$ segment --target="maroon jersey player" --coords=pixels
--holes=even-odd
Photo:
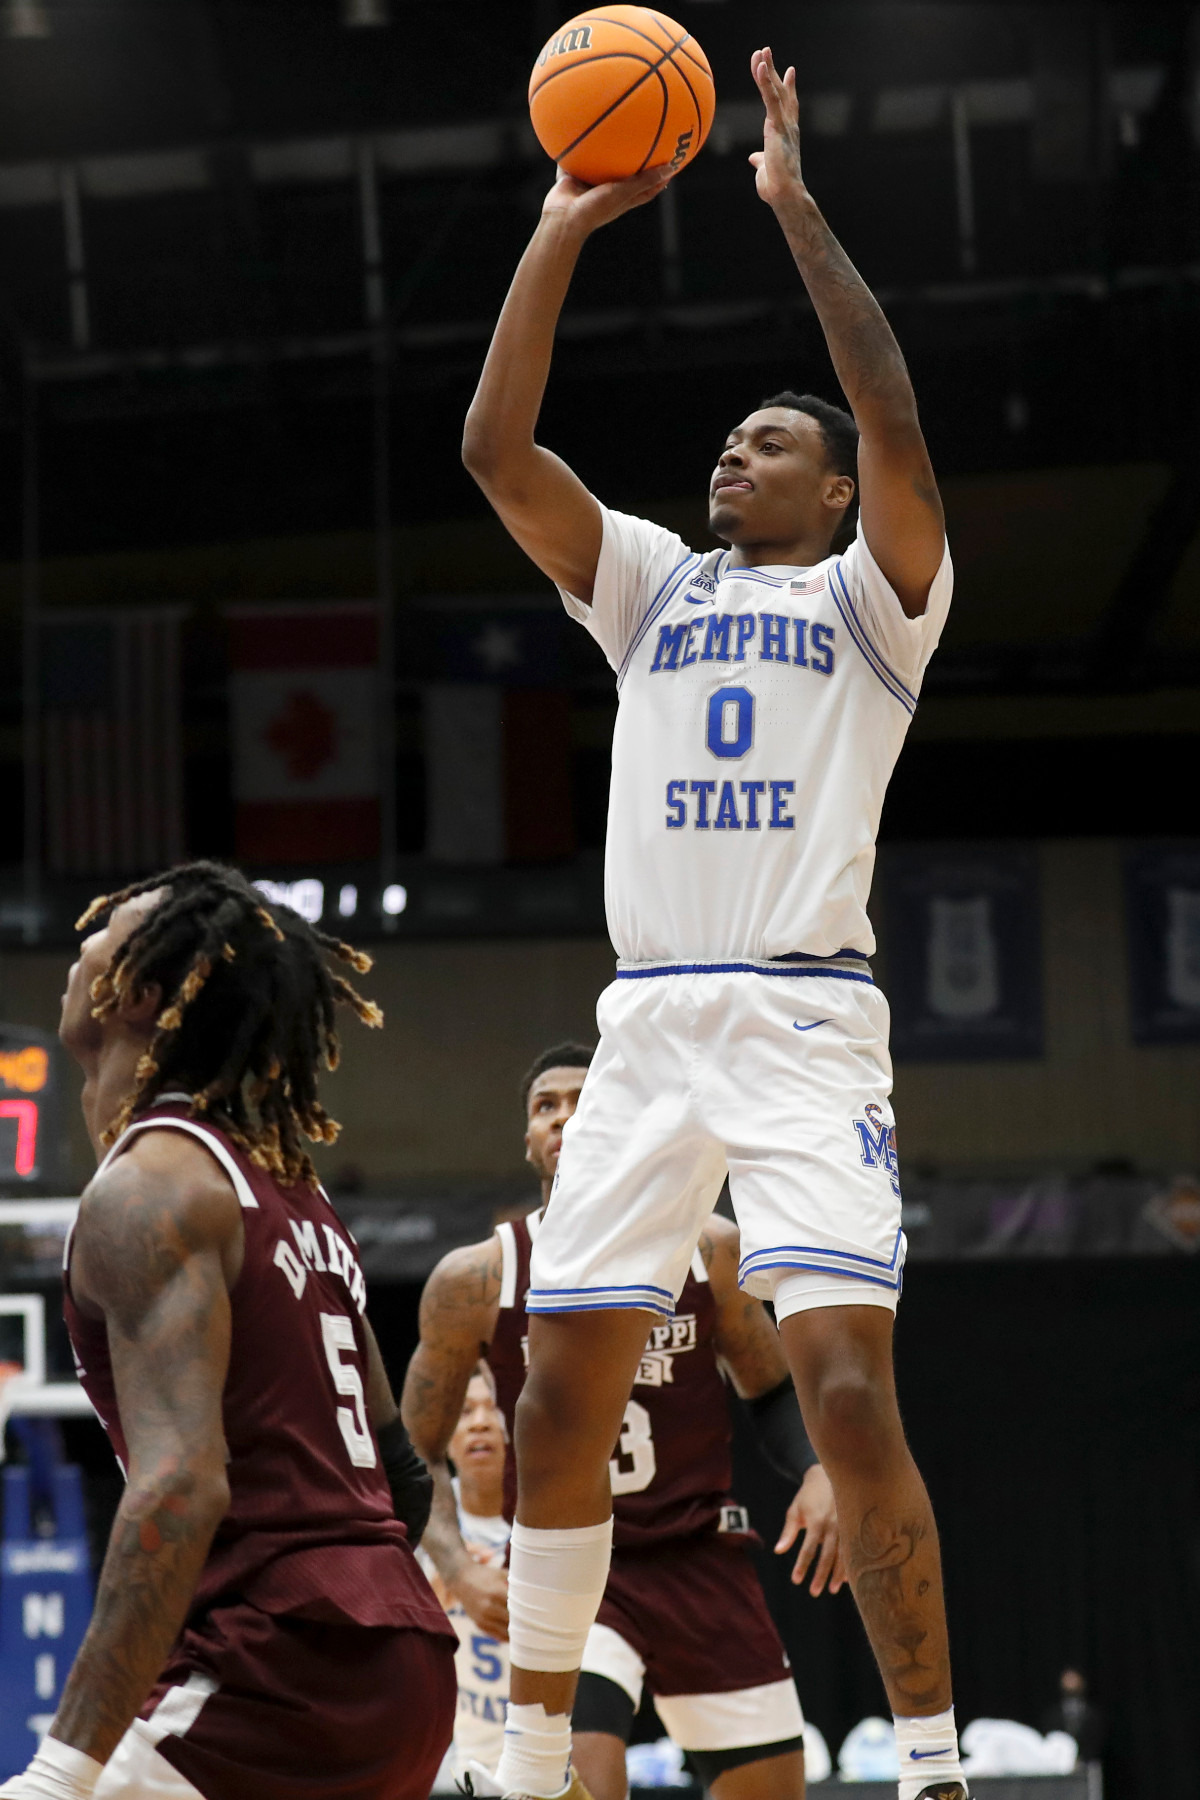
[[[805,1440],[776,1334],[761,1305],[737,1289],[737,1228],[715,1216],[704,1233],[672,1320],[654,1324],[610,1467],[614,1501],[614,1555],[604,1599],[589,1638],[574,1711],[574,1763],[595,1800],[620,1800],[626,1791],[625,1749],[643,1686],[652,1692],[662,1721],[720,1800],[792,1800],[803,1793],[802,1717],[785,1655],[747,1553],[755,1538],[731,1490],[730,1423],[723,1368],[746,1400],[772,1459],[800,1482],[778,1549],[785,1550],[806,1531],[793,1579],[812,1577],[812,1592],[843,1583],[830,1487]],[[405,1383],[404,1417],[434,1476],[436,1495],[425,1546],[456,1598],[485,1631],[506,1636],[505,1576],[470,1559],[458,1529],[445,1453],[476,1358],[483,1353],[494,1374],[499,1402],[510,1422],[526,1374],[529,1255],[540,1214],[499,1224],[491,1241],[451,1253],[432,1274],[422,1301],[421,1340]],[[549,1199],[564,1125],[574,1110],[592,1052],[581,1045],[562,1045],[540,1057],[526,1081],[526,1153]],[[510,1457],[507,1511],[514,1499]]]
[[[81,924],[107,912],[107,923],[87,938],[66,986],[61,1036],[84,1070],[84,1115],[102,1165],[83,1197],[66,1264],[66,1317],[82,1378],[127,1475],[88,1630],[42,1749],[5,1795],[110,1800],[424,1800],[452,1732],[455,1640],[409,1546],[425,1521],[430,1482],[407,1440],[364,1311],[366,1295],[354,1245],[316,1182],[302,1139],[331,1141],[337,1130],[317,1100],[318,1064],[336,1062],[335,1002],[348,1001],[369,1024],[381,1017],[326,960],[326,951],[362,969],[370,962],[259,895],[235,870],[193,863],[94,904]]]

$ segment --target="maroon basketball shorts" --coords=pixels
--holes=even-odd
[[[779,1742],[801,1736],[803,1719],[786,1652],[772,1620],[748,1550],[733,1538],[716,1534],[614,1553],[607,1588],[583,1655],[582,1670],[616,1682],[638,1706],[644,1684],[652,1694],[664,1728],[683,1749],[711,1752]]]
[[[102,1800],[268,1800],[426,1800],[453,1732],[456,1697],[454,1638],[420,1630],[335,1625],[271,1616],[245,1602],[215,1609],[184,1634],[145,1711],[119,1746],[97,1787]]]

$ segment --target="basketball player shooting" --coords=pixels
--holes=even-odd
[[[741,1285],[772,1301],[809,1435],[833,1486],[850,1581],[894,1711],[901,1768],[900,1800],[965,1800],[953,1715],[938,1542],[927,1494],[905,1443],[894,1388],[891,1342],[903,1260],[885,1000],[870,977],[867,905],[882,798],[949,606],[952,580],[941,505],[904,360],[883,314],[823,219],[802,178],[795,80],[762,49],[750,66],[765,108],[764,148],[752,156],[758,195],[776,214],[814,307],[853,417],[811,396],[779,395],[730,430],[710,482],[710,528],[728,548],[696,554],[668,531],[607,509],[534,437],[558,316],[589,234],[662,191],[665,169],[590,189],[560,178],[511,285],[466,424],[463,458],[504,522],[605,651],[619,683],[607,849],[607,909],[619,970],[597,1007],[602,1040],[564,1143],[557,1185],[532,1254],[529,1374],[516,1416],[518,1498],[510,1572],[511,1702],[498,1783],[506,1793],[548,1797],[566,1790],[575,1673],[606,1582],[612,1532],[608,1461],[646,1340],[646,1312],[669,1316],[726,1170],[741,1233]],[[830,549],[858,491],[860,528],[844,555]]]
[[[370,959],[264,899],[237,871],[197,862],[96,901],[80,923],[107,918],[84,942],[63,997],[61,1039],[84,1069],[83,1113],[101,1165],[82,1199],[65,1270],[65,1313],[81,1379],[128,1478],[100,1576],[94,1614],[48,1734],[27,1770],[0,1788],[12,1800],[425,1800],[453,1729],[455,1637],[412,1555],[432,1501],[432,1482],[408,1443],[365,1312],[366,1291],[354,1246],[318,1184],[303,1139],[333,1141],[338,1129],[317,1098],[318,1067],[337,1064],[336,1005],[346,1003],[369,1025],[383,1020],[326,957],[365,971]]]

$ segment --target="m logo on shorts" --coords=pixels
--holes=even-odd
[[[853,1120],[853,1124],[860,1140],[861,1162],[865,1168],[881,1167],[886,1171],[895,1196],[899,1199],[901,1194],[899,1178],[895,1128],[882,1119],[880,1106],[872,1102],[865,1107],[866,1118]]]

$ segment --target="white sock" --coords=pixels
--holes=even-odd
[[[611,1558],[612,1518],[597,1526],[557,1530],[529,1528],[515,1522],[511,1535],[508,1592],[511,1664],[524,1671],[565,1673],[578,1670],[587,1637],[603,1596]]]
[[[541,1704],[517,1705],[510,1702],[507,1708],[503,1750],[496,1771],[496,1780],[504,1795],[527,1795],[543,1797],[547,1800],[564,1793],[570,1782],[571,1724],[566,1714],[548,1715]]]
[[[966,1794],[967,1785],[962,1773],[953,1707],[940,1714],[922,1717],[904,1717],[893,1714],[900,1771],[899,1800],[915,1800],[928,1786],[941,1787],[958,1780]]]

